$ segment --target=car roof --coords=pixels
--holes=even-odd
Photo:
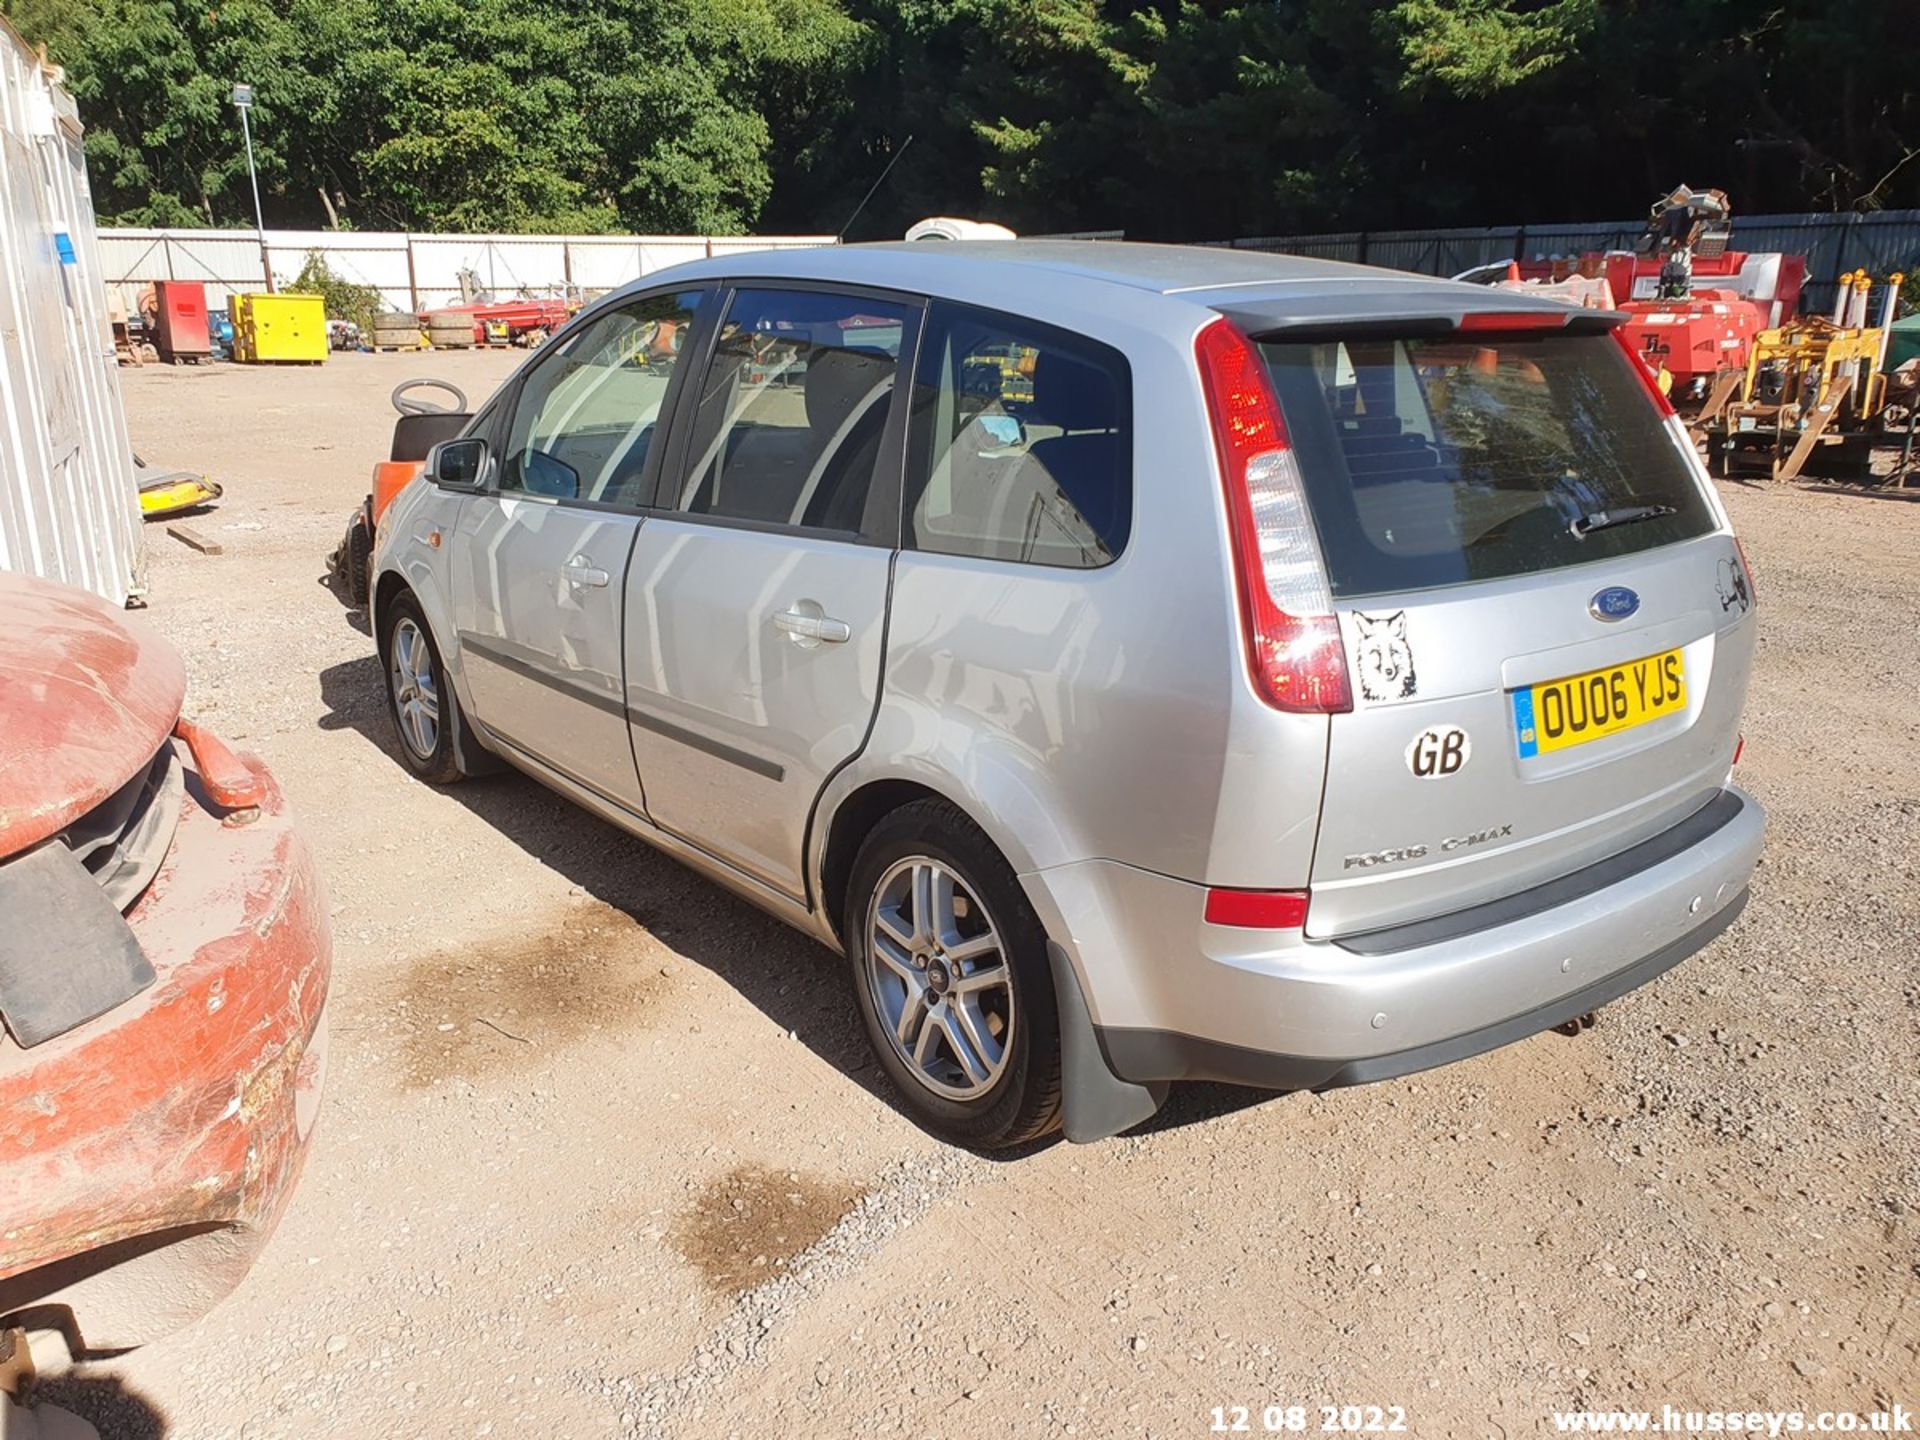
[[[1022,239],[1009,241],[927,241],[795,247],[764,251],[739,251],[679,268],[691,276],[702,272],[874,284],[884,275],[892,284],[911,271],[923,288],[939,289],[952,282],[974,282],[993,274],[1039,271],[1160,294],[1210,288],[1312,280],[1375,279],[1394,273],[1355,264],[1220,247],[1075,240]]]
[[[684,281],[814,281],[920,293],[1069,324],[1097,333],[1127,322],[1168,332],[1192,330],[1196,309],[1224,312],[1254,334],[1301,326],[1461,317],[1466,312],[1553,311],[1581,326],[1605,322],[1599,313],[1531,295],[1357,264],[1221,247],[1043,239],[827,245],[735,252],[654,272],[619,292],[619,297]]]

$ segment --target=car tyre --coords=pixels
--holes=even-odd
[[[414,595],[402,592],[386,608],[381,654],[389,709],[404,763],[424,780],[445,784],[467,778],[467,772],[460,762],[456,737],[466,726],[452,683],[447,681],[440,652]]]
[[[371,528],[363,511],[357,512],[346,533],[344,552],[343,578],[352,605],[365,608],[370,602],[370,587],[372,540]]]
[[[998,1149],[1041,1138],[1060,1126],[1062,1048],[1045,931],[1007,861],[977,825],[948,801],[930,799],[907,804],[884,817],[865,839],[854,862],[841,917],[857,1005],[874,1052],[913,1118],[938,1137],[970,1148]]]

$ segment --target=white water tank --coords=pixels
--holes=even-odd
[[[1016,233],[1007,227],[994,223],[947,217],[932,217],[918,222],[906,232],[906,241],[1009,240],[1017,238]]]

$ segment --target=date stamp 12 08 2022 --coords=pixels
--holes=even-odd
[[[1407,1433],[1407,1410],[1401,1405],[1296,1405],[1268,1404],[1263,1406],[1217,1405],[1210,1409],[1210,1431],[1220,1434],[1301,1433],[1372,1434]]]

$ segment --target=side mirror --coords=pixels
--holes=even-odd
[[[519,458],[519,481],[527,494],[563,499],[576,499],[579,493],[579,475],[572,467],[537,449],[528,449]]]
[[[465,437],[439,443],[430,450],[426,458],[424,472],[429,480],[442,487],[460,490],[475,490],[481,487],[484,474],[487,446],[483,438]]]

